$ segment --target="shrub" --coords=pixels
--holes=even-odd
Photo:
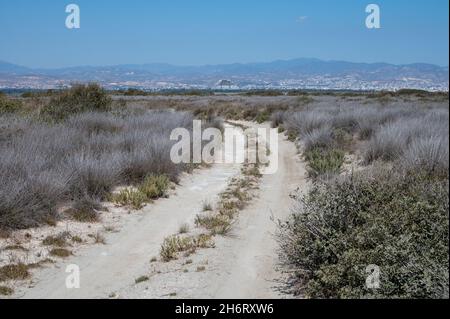
[[[47,224],[54,224],[60,217],[56,209],[58,203],[73,202],[77,206],[67,212],[75,219],[95,220],[98,207],[90,205],[86,200],[103,200],[107,198],[114,187],[125,184],[139,184],[148,176],[155,176],[157,182],[153,197],[164,193],[168,179],[175,181],[181,172],[189,168],[184,165],[176,165],[170,159],[170,149],[174,142],[169,140],[170,133],[173,128],[182,127],[192,130],[192,116],[183,112],[170,112],[148,111],[138,115],[126,113],[119,115],[108,113],[91,113],[77,114],[58,124],[51,124],[13,115],[0,116],[0,229],[22,229]]]
[[[20,101],[8,98],[5,95],[1,94],[0,97],[0,114],[5,113],[14,113],[20,111],[22,108],[22,104]]]
[[[396,123],[392,123],[381,127],[376,134],[368,143],[366,147],[365,158],[366,162],[370,163],[378,159],[389,161],[396,159],[403,154],[404,151],[408,144],[411,134],[409,127],[401,127]]]
[[[344,161],[344,152],[340,150],[336,149],[327,150],[327,149],[316,148],[304,153],[305,158],[308,162],[309,168],[309,174],[313,177],[317,177],[323,175],[330,175],[339,174],[342,165]]]
[[[335,140],[333,131],[330,126],[324,126],[313,130],[309,133],[305,134],[303,138],[304,146],[306,152],[312,150],[316,148],[327,149],[332,149],[335,145]]]
[[[49,254],[52,256],[54,256],[62,258],[66,258],[72,255],[72,253],[71,251],[64,248],[54,248],[50,250]]]
[[[439,176],[444,177],[449,175],[449,144],[448,135],[446,136],[434,136],[422,138],[414,140],[404,154],[399,160],[399,165],[409,172],[419,171],[432,176]]]
[[[66,232],[64,232],[56,236],[51,236],[53,235],[48,236],[43,240],[42,244],[46,246],[53,246],[60,247],[64,247],[68,245],[67,240],[67,238],[71,235]]]
[[[257,116],[256,117],[255,121],[260,124],[264,123],[265,122],[269,121],[270,117],[270,113],[266,110],[259,112]]]
[[[201,226],[207,229],[213,235],[217,234],[224,235],[228,233],[231,230],[232,222],[228,216],[220,214],[214,215],[208,214],[210,215],[197,215],[195,222],[196,226]]]
[[[104,91],[98,84],[89,84],[85,85],[81,84],[76,84],[69,89],[60,92],[57,96],[52,98],[48,105],[45,106],[41,111],[41,113],[44,117],[54,121],[59,121],[65,119],[71,115],[88,111],[108,111],[112,102],[106,91]]]
[[[12,288],[4,286],[0,286],[0,297],[1,295],[5,296],[9,296],[13,294],[14,292],[14,290]]]
[[[198,248],[209,248],[214,247],[214,243],[211,235],[201,234],[196,237],[171,236],[166,238],[161,246],[160,254],[162,261],[167,262],[177,258],[179,252],[184,252],[190,254],[194,252]]]
[[[286,115],[285,119],[286,127],[288,130],[296,132],[302,137],[305,135],[310,133],[314,130],[322,127],[329,124],[332,119],[331,115],[321,111],[315,110],[310,111],[296,112]]]
[[[22,263],[17,263],[19,264],[12,264],[1,267],[0,268],[0,282],[4,281],[13,280],[22,280],[27,279],[30,275],[28,266]]]
[[[448,298],[449,294],[448,265],[448,238],[449,234],[448,199],[448,184],[446,180],[429,179],[419,175],[402,176],[394,170],[382,169],[358,174],[316,185],[305,198],[300,198],[294,214],[287,222],[280,224],[279,239],[281,247],[280,257],[286,266],[293,269],[294,273],[290,279],[289,289],[294,293],[313,298]],[[381,283],[379,289],[368,289],[365,285],[367,275],[366,270],[367,265],[378,265],[381,271]]]
[[[272,124],[272,128],[280,127],[284,122],[284,112],[282,111],[277,111],[272,114],[270,119]]]
[[[165,239],[161,247],[160,254],[163,261],[167,262],[171,260],[176,259],[179,252],[185,251],[190,249],[195,250],[195,247],[191,237],[172,236]]]
[[[88,197],[83,197],[75,202],[71,209],[68,210],[69,215],[75,220],[79,222],[95,222],[99,220],[99,215],[96,211],[103,209],[103,208],[99,201],[93,199]]]
[[[148,200],[146,196],[141,192],[137,190],[136,190],[128,188],[122,190],[117,194],[112,195],[112,202],[119,205],[124,206],[128,206],[136,210],[137,210],[141,209]]]
[[[150,200],[159,198],[165,196],[166,192],[170,185],[170,181],[168,177],[164,175],[150,175],[139,185],[138,189],[141,193],[145,195],[146,198]]]

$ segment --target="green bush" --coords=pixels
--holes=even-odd
[[[170,179],[165,175],[150,175],[139,185],[138,189],[141,193],[145,195],[146,198],[150,200],[159,198],[165,196],[166,193],[170,185]]]
[[[271,115],[269,111],[265,110],[263,111],[258,113],[258,114],[255,119],[257,123],[261,124],[270,120]]]
[[[14,113],[20,111],[22,108],[22,104],[20,101],[11,99],[6,97],[6,95],[1,92],[0,93],[0,114],[5,113]]]
[[[42,109],[41,114],[47,119],[55,121],[59,121],[64,119],[71,115],[83,112],[92,111],[100,112],[109,110],[112,102],[106,91],[101,88],[98,84],[90,84],[86,85],[80,84],[76,84],[70,89],[62,91],[56,96],[51,99],[49,103]]]
[[[333,174],[339,174],[342,165],[344,161],[344,152],[340,150],[336,149],[329,149],[315,148],[304,153],[305,158],[308,162],[309,166],[309,172],[310,176],[315,177],[322,175]]]
[[[290,282],[290,287],[294,293],[313,298],[449,298],[449,252],[448,248],[449,225],[448,180],[431,179],[423,175],[403,176],[393,170],[384,169],[361,173],[314,186],[308,195],[300,199],[296,212],[288,222],[280,224],[279,236],[281,248],[281,259],[285,265],[295,270]],[[380,289],[368,289],[365,284],[367,276],[366,269],[367,265],[376,265],[380,267]]]
[[[139,210],[143,208],[143,207],[148,201],[147,197],[141,192],[137,190],[136,190],[128,188],[122,190],[118,193],[111,196],[111,201],[115,203],[116,205],[125,206],[131,207],[132,209]]]
[[[126,188],[120,191],[119,193],[112,195],[111,200],[118,205],[124,206],[128,206],[134,209],[138,210],[142,208],[145,204],[150,202],[155,199],[165,196],[168,189],[170,185],[170,179],[165,175],[151,175],[146,178],[143,182],[138,185],[136,189]]]

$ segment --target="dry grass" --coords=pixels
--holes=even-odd
[[[193,117],[189,113],[152,111],[137,112],[124,109],[120,114],[106,113],[85,113],[77,114],[58,124],[43,122],[33,117],[25,117],[21,115],[0,115],[0,154],[2,158],[0,165],[0,229],[22,229],[55,222],[61,217],[57,212],[57,204],[73,201],[77,207],[71,211],[72,218],[81,221],[96,221],[96,208],[91,205],[86,205],[86,199],[104,200],[115,186],[143,182],[149,174],[167,177],[163,180],[156,181],[158,186],[165,183],[167,178],[176,181],[179,173],[188,168],[184,165],[175,165],[170,159],[170,150],[174,142],[168,138],[172,129],[180,127],[191,129]],[[161,188],[141,188],[151,198],[163,195]]]

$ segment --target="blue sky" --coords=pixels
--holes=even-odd
[[[102,65],[162,62],[181,65],[194,65],[245,62],[258,62],[303,57],[360,62],[388,62],[398,64],[424,62],[447,66],[449,57],[448,26],[449,1],[445,0],[338,0],[165,0],[27,0],[0,0],[0,60],[32,67],[59,67],[81,65]],[[371,31],[365,27],[365,6],[370,3],[377,3],[381,9],[381,29]],[[79,4],[81,11],[81,29],[71,31],[65,27],[65,6],[71,3]]]

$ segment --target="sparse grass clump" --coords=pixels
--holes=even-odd
[[[13,295],[14,291],[12,288],[4,286],[0,286],[0,295],[7,296]]]
[[[138,190],[149,200],[156,199],[165,196],[166,193],[170,185],[170,181],[168,177],[164,175],[150,175],[138,186]]]
[[[23,280],[27,279],[30,275],[28,266],[22,263],[18,263],[16,264],[12,264],[1,267],[0,268],[0,282],[4,281],[13,280]]]
[[[167,262],[174,259],[177,259],[178,253],[182,252],[186,252],[187,255],[194,253],[198,248],[209,248],[214,247],[214,242],[211,235],[202,234],[194,238],[190,236],[185,237],[181,236],[171,236],[166,238],[163,243],[161,247],[160,254],[162,261]]]
[[[189,224],[185,223],[181,225],[180,226],[178,232],[180,234],[184,234],[188,233],[190,229]]]
[[[51,235],[47,236],[42,242],[43,245],[48,246],[64,247],[68,245],[67,240],[67,239],[70,235],[68,233],[64,232],[55,236]]]
[[[126,188],[120,191],[119,193],[112,195],[111,200],[115,203],[122,206],[128,206],[136,210],[141,209],[145,204],[150,202],[155,199],[165,196],[168,189],[170,185],[170,180],[167,176],[163,175],[152,175],[146,178],[135,188]]]
[[[99,244],[104,244],[102,245],[106,244],[106,240],[104,236],[99,232],[98,232],[93,235],[94,243]]]
[[[203,227],[209,231],[211,235],[226,235],[230,230],[232,225],[232,221],[229,216],[221,214],[210,214],[208,215],[197,215],[195,222],[197,226]]]
[[[118,193],[113,195],[111,200],[116,204],[122,206],[127,206],[133,208],[131,209],[140,210],[144,205],[144,204],[148,202],[147,198],[143,193],[138,190],[130,188],[125,188]]]
[[[66,258],[72,255],[72,253],[70,250],[63,248],[54,248],[49,251],[49,254],[52,256],[63,258]]]
[[[204,201],[203,204],[203,208],[202,208],[204,212],[208,211],[212,211],[213,209],[213,207],[211,203],[207,201]]]
[[[148,281],[150,278],[147,276],[141,276],[136,279],[135,280],[135,284],[137,284]]]
[[[202,272],[206,270],[206,267],[204,266],[198,266],[196,270],[198,272]]]

